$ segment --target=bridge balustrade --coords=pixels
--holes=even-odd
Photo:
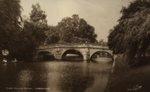
[[[84,47],[97,48],[95,47],[100,48],[108,49],[108,46],[99,44],[97,43],[62,43],[64,44],[60,43],[56,43],[58,44],[43,44],[36,49],[42,49],[54,47],[82,47],[86,46]]]

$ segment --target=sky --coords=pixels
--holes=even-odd
[[[41,7],[42,10],[46,12],[48,24],[51,25],[55,26],[59,22],[63,19],[61,18],[70,17],[74,14],[78,14],[80,18],[82,18],[86,20],[88,24],[89,24],[95,28],[95,32],[98,36],[97,39],[98,41],[102,39],[105,41],[107,41],[110,29],[113,29],[114,26],[118,24],[118,20],[121,16],[120,10],[121,10],[123,6],[127,7],[130,3],[130,2],[134,0],[21,0],[21,3],[20,3],[23,9],[22,11],[22,15],[26,15],[28,18],[32,8],[32,4],[34,4],[39,3]]]

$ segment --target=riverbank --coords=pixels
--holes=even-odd
[[[125,58],[124,58],[121,56],[117,56],[115,60],[115,63],[114,72],[110,74],[109,80],[107,84],[106,91],[104,92],[150,92],[150,63],[148,62],[150,59],[150,58],[147,58],[147,59],[144,64],[138,67],[133,68],[129,68],[127,64],[125,62]]]

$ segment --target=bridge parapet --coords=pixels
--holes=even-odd
[[[44,44],[38,47],[37,49],[41,49],[50,48],[58,48],[56,47],[61,48],[74,47],[84,47],[82,48],[86,47],[93,48],[98,48],[109,49],[108,46],[104,46],[99,44],[90,44],[92,43],[88,44],[90,43],[83,44],[85,43],[77,43],[75,44],[71,43],[69,44]]]

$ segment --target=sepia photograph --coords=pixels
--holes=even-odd
[[[150,0],[0,0],[0,92],[150,92]]]

